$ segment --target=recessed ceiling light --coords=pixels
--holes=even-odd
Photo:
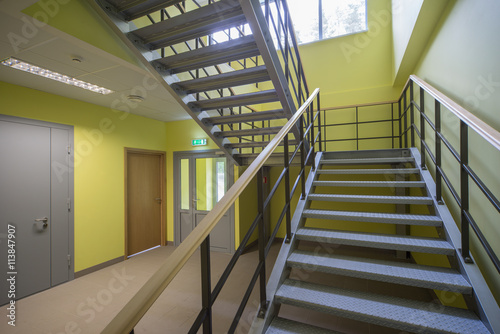
[[[70,85],[74,86],[94,92],[106,95],[114,92],[114,91],[68,76],[43,68],[37,66],[14,58],[9,58],[2,61],[1,62],[3,65],[30,73]]]
[[[144,97],[137,95],[129,95],[128,94],[127,99],[132,102],[138,102],[136,103],[144,101]]]

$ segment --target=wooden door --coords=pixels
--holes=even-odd
[[[136,152],[134,151],[127,151],[126,158],[126,207],[126,256],[130,256],[164,244],[163,212],[164,196],[164,154],[145,151]]]

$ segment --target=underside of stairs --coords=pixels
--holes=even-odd
[[[177,100],[191,117],[204,129],[207,134],[234,163],[241,165],[248,165],[263,149],[298,108],[291,95],[273,43],[263,36],[270,35],[258,0],[241,1],[233,0],[205,1],[155,0],[87,0],[96,10],[144,65]],[[298,129],[293,129],[292,137],[298,138]],[[290,146],[296,145],[297,141],[290,137]],[[220,33],[229,37],[221,40]]]
[[[458,252],[459,232],[446,206],[436,203],[432,178],[428,171],[420,168],[419,152],[415,149],[396,149],[392,150],[318,153],[316,159],[317,170],[312,170],[306,184],[306,198],[299,201],[292,223],[292,238],[289,244],[284,243],[268,283],[267,291],[270,304],[264,318],[255,320],[252,333],[498,333],[498,321],[499,309],[491,294],[482,292],[488,287],[475,265],[464,262]]]

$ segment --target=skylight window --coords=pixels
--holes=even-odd
[[[105,95],[115,92],[109,89],[96,85],[65,75],[43,68],[37,66],[14,58],[9,58],[2,61],[1,60],[1,64],[6,66],[20,70],[50,79],[63,83],[84,89],[97,93]]]
[[[311,43],[316,41],[360,32],[367,31],[366,0],[289,0],[287,1],[299,44]]]

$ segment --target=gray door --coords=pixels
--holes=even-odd
[[[0,121],[0,262],[3,273],[15,278],[8,283],[5,279],[1,280],[0,304],[5,304],[14,298],[8,296],[8,291],[13,289],[10,283],[15,281],[15,300],[64,282],[74,277],[70,259],[72,252],[72,225],[70,219],[69,204],[71,187],[68,148],[70,137],[69,130],[36,125],[19,123],[17,119],[1,116]],[[7,254],[16,256],[8,259]]]
[[[227,158],[210,153],[191,153],[187,154],[176,154],[174,163],[176,167],[175,174],[175,194],[176,220],[175,224],[176,232],[176,244],[182,242],[201,221],[226,192],[232,181],[232,165],[228,165]],[[234,248],[234,211],[232,207],[221,219],[210,235],[211,250],[226,252],[232,252]]]

